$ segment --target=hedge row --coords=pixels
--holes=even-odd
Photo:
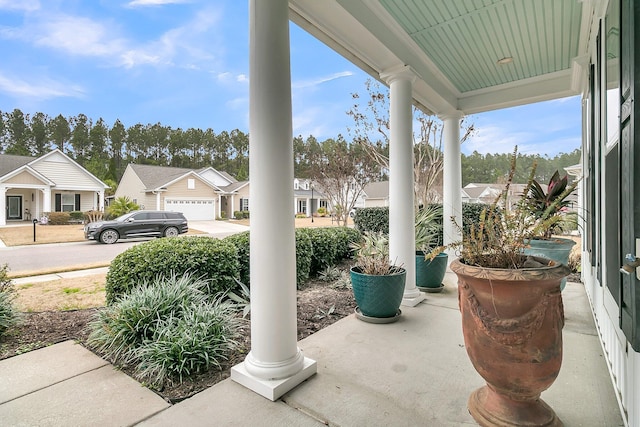
[[[108,305],[142,283],[151,283],[158,276],[168,277],[172,274],[180,275],[190,272],[193,276],[211,280],[211,294],[236,288],[236,278],[249,286],[250,272],[249,256],[250,236],[248,231],[226,237],[221,240],[195,236],[159,239],[143,243],[133,247],[120,254],[112,261],[106,280],[106,293]],[[357,241],[361,234],[356,230],[344,227],[330,227],[328,228],[306,228],[296,229],[296,279],[299,286],[311,276],[315,275],[328,266],[334,265],[350,255],[349,243]]]
[[[362,208],[358,209],[354,221],[356,228],[363,233],[367,231],[389,233],[389,207],[372,207],[370,208]],[[478,224],[481,211],[489,206],[481,203],[462,203],[462,213],[463,229],[466,234],[470,231],[471,224]]]

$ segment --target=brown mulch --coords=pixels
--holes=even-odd
[[[23,313],[22,324],[0,339],[0,360],[67,340],[75,340],[84,345],[88,336],[87,324],[91,321],[98,308],[68,311],[52,311],[33,313]],[[355,302],[351,289],[334,289],[327,283],[312,280],[301,290],[297,291],[298,321],[298,340],[302,339],[348,315],[353,314],[355,307]],[[243,348],[233,354],[223,370],[214,370],[179,383],[165,385],[164,389],[154,391],[169,402],[174,403],[189,397],[229,377],[231,367],[243,360],[250,347],[249,328],[247,324],[243,337]],[[126,373],[132,376],[132,370],[127,367],[119,367]]]

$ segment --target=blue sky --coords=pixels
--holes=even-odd
[[[102,117],[110,127],[117,118],[126,126],[159,122],[173,128],[211,128],[216,132],[238,129],[248,132],[248,0],[102,0],[98,1],[62,0],[0,0],[0,110],[7,113],[18,107],[25,113],[43,112],[51,116],[62,114],[68,117],[83,113],[94,120]],[[294,135],[313,135],[321,140],[342,134],[348,137],[347,128],[353,124],[346,112],[352,105],[351,92],[364,92],[365,73],[291,23],[291,56]],[[580,146],[580,98],[565,99],[474,115],[470,118],[477,128],[477,134],[462,146],[463,153],[511,152],[517,143],[521,152],[554,155],[560,152],[569,152]]]

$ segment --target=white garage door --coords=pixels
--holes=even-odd
[[[188,220],[215,220],[215,203],[214,199],[165,199],[165,210],[167,211],[182,212]]]

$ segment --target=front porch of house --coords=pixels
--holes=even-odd
[[[432,295],[416,307],[404,310],[400,320],[396,323],[380,325],[362,322],[352,315],[298,343],[305,355],[318,361],[318,373],[282,397],[279,403],[275,404],[228,380],[166,410],[144,423],[148,425],[201,425],[207,420],[215,419],[219,425],[279,425],[314,426],[318,425],[383,426],[446,426],[477,425],[467,411],[467,400],[471,392],[485,383],[468,360],[463,340],[455,274],[447,273],[445,292]],[[570,282],[563,293],[566,321],[563,332],[564,350],[562,369],[556,381],[542,396],[566,425],[624,426],[583,284]]]
[[[8,424],[35,424],[44,417],[78,425],[110,420],[117,411],[121,424],[153,426],[189,425],[262,425],[301,426],[339,425],[352,426],[447,426],[476,425],[467,411],[468,394],[484,384],[468,359],[463,341],[455,275],[448,272],[443,293],[433,294],[416,307],[404,310],[398,323],[376,325],[363,322],[351,315],[299,342],[299,346],[306,355],[318,361],[318,373],[274,403],[228,379],[170,408],[156,395],[128,378],[125,374],[107,367],[98,371],[110,377],[108,382],[97,379],[95,369],[71,373],[67,379],[57,380],[51,384],[35,384],[33,390],[24,389],[36,380],[40,382],[49,376],[36,372],[50,370],[57,362],[69,369],[81,369],[81,363],[69,364],[68,353],[55,350],[58,345],[0,361],[0,373],[10,369],[23,374],[14,375],[2,386],[18,395],[8,401],[0,399],[0,417]],[[541,395],[567,426],[624,426],[584,287],[581,283],[569,283],[563,294],[566,322],[563,332],[564,352],[562,368],[556,382]],[[114,385],[118,385],[117,395],[122,399],[114,398]]]

